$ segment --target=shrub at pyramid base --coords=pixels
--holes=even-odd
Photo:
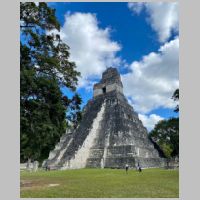
[[[127,163],[131,167],[137,167],[139,164],[142,168],[157,167],[164,167],[165,159],[160,156],[159,152],[155,147],[153,143],[149,140],[147,131],[138,117],[138,115],[128,103],[123,93],[123,87],[119,73],[115,68],[108,68],[103,74],[100,82],[94,85],[93,97],[83,109],[83,117],[78,127],[74,130],[63,135],[59,142],[56,146],[54,150],[50,152],[49,158],[43,162],[43,166],[48,166],[52,169],[73,169],[89,167],[94,168],[124,168]]]

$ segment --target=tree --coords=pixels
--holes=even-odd
[[[169,158],[175,156],[179,156],[179,119],[178,117],[176,118],[171,118],[166,120],[162,120],[158,122],[155,126],[155,128],[151,131],[149,135],[150,139],[154,141],[160,148],[163,152],[166,157]],[[179,100],[179,89],[176,89],[172,96],[172,100],[173,98],[175,102]],[[177,105],[174,111],[177,112],[179,112],[179,106]]]
[[[75,94],[71,100],[70,101],[70,106],[67,107],[70,109],[70,112],[68,112],[67,119],[73,124],[73,128],[76,128],[77,127],[79,122],[81,121],[82,117],[80,109],[81,109],[80,106],[80,105],[82,101],[82,100],[78,94]],[[66,102],[66,99],[65,100]]]
[[[172,118],[167,120],[162,120],[158,122],[153,130],[151,131],[149,135],[153,141],[157,143],[164,153],[167,158],[179,155],[179,119],[177,118]]]
[[[80,111],[81,97],[76,93],[71,99],[61,93],[60,88],[64,86],[75,92],[80,73],[76,69],[75,63],[69,61],[69,47],[61,40],[59,35],[60,25],[56,18],[54,9],[48,7],[46,3],[42,2],[37,6],[32,2],[28,2],[24,3],[20,3],[20,88],[20,158],[22,163],[29,158],[41,161],[47,157],[50,150],[54,148],[60,137],[65,132],[67,127],[72,126],[76,126],[81,117]]]
[[[178,101],[179,99],[179,89],[176,89],[174,93],[173,94],[172,98],[174,101]],[[177,112],[179,112],[179,105],[177,105],[174,111]]]

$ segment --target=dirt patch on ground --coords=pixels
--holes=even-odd
[[[59,184],[55,184],[57,183],[53,184],[49,184],[48,187],[53,187],[61,185]]]
[[[55,183],[48,183],[48,184],[43,182],[37,181],[23,180],[21,180],[20,183],[20,188],[22,189],[26,189],[36,187],[55,187],[60,185],[61,184]]]
[[[39,187],[47,185],[46,184],[42,182],[38,181],[23,180],[21,180],[20,183],[20,188],[22,189],[26,189],[34,187]]]
[[[20,182],[20,187],[32,187],[34,185],[33,182],[29,181],[23,180],[21,181]]]

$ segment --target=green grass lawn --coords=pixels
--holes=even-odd
[[[74,198],[72,197],[81,198],[86,197],[95,198],[132,198],[136,197],[151,198],[151,197],[178,198],[179,196],[179,174],[178,170],[153,169],[149,169],[143,170],[141,174],[135,170],[129,170],[128,174],[125,173],[125,170],[117,169],[81,169],[77,170],[51,171],[46,171],[30,172],[22,171],[20,177],[21,175],[21,187],[20,191],[21,197],[43,197]]]

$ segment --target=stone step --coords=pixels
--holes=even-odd
[[[101,108],[103,101],[101,100],[96,102],[90,101],[87,105],[85,109],[84,107],[84,116],[83,114],[84,121],[81,121],[79,128],[77,128],[73,134],[73,140],[72,142],[67,149],[63,156],[63,158],[60,163],[61,164],[63,164],[74,157],[76,153],[82,146],[86,138],[92,128],[93,123],[97,116]]]
[[[93,168],[100,168],[101,166],[101,158],[91,158],[87,159],[87,162],[86,167]]]
[[[165,165],[166,159],[162,158],[149,158],[140,157],[136,158],[136,166],[139,162],[139,165],[143,168],[159,167],[164,167]]]
[[[120,154],[122,155],[126,155],[131,153],[135,154],[135,146],[131,145],[123,145],[119,146],[109,146],[107,149],[107,156],[111,156],[115,154],[116,155]]]
[[[104,150],[105,149],[90,149],[90,156],[88,157],[93,158],[101,158],[103,156]]]
[[[122,156],[124,157],[112,157],[106,158],[105,164],[105,168],[125,168],[126,164],[128,164],[131,168],[135,167],[135,158],[133,157],[126,156],[128,157]]]

